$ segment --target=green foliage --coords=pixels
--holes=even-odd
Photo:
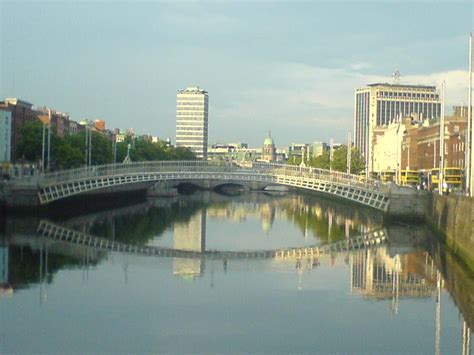
[[[347,168],[346,169],[347,159],[347,146],[343,146],[339,148],[334,150],[333,155],[332,170],[338,171],[345,172]],[[330,152],[326,150],[323,154],[317,157],[313,157],[306,162],[307,166],[313,167],[321,169],[330,169]],[[364,171],[365,167],[365,164],[359,152],[355,147],[351,151],[351,173],[354,174]],[[301,157],[291,157],[288,163],[292,165],[299,165],[301,162]]]
[[[168,160],[195,160],[196,156],[190,149],[181,147],[168,147],[164,141],[160,141],[155,143],[147,140],[137,139],[130,143],[126,141],[117,144],[117,162],[121,162],[126,158],[128,144],[131,144],[130,157],[132,161],[145,161]]]
[[[34,162],[41,160],[42,148],[43,126],[41,122],[37,121],[38,122],[28,122],[20,129],[21,139],[18,144],[16,150],[16,158],[20,160]]]
[[[131,148],[130,153],[132,161],[177,160],[192,160],[196,159],[195,154],[186,148],[167,147],[165,142],[161,141],[154,143],[146,140],[136,139],[117,144],[117,163],[121,162],[126,158],[128,144],[131,143]],[[85,131],[75,134],[62,137],[57,136],[54,126],[51,129],[51,157],[50,170],[61,170],[79,167],[85,165],[85,156],[86,142]],[[40,163],[42,156],[43,128],[42,123],[38,121],[25,124],[21,129],[21,139],[17,147],[16,154],[16,158],[22,161]],[[105,135],[96,132],[92,132],[92,152],[91,161],[92,165],[98,165],[113,163],[113,147],[112,140]],[[47,131],[46,129],[45,140],[47,140]]]

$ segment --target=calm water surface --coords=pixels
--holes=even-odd
[[[474,279],[439,246],[432,242],[427,228],[401,225],[385,227],[389,242],[375,248],[300,258],[232,258],[218,253],[200,257],[162,257],[110,251],[46,237],[37,231],[40,224],[63,231],[79,231],[84,238],[96,237],[129,245],[196,251],[239,251],[270,250],[330,244],[382,228],[382,217],[370,210],[307,196],[254,193],[231,197],[210,193],[196,193],[192,195],[150,200],[136,205],[68,218],[39,218],[8,217],[4,220],[0,240],[0,353],[90,354],[97,353],[366,353],[418,353],[469,354],[474,316]]]

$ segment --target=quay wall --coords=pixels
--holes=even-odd
[[[390,200],[389,206],[385,214],[385,219],[388,221],[394,221],[398,220],[411,221],[415,222],[424,220],[426,213],[430,205],[430,193],[426,191],[416,190],[409,188],[402,188],[398,187],[392,189],[389,196]]]
[[[441,233],[448,248],[456,256],[474,273],[474,199],[457,195],[446,195],[432,194],[425,218],[426,222]]]

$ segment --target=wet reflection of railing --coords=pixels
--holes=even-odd
[[[342,252],[352,250],[357,250],[382,244],[387,240],[385,231],[382,229],[335,243],[319,246],[273,250],[241,251],[228,251],[206,250],[199,251],[175,249],[149,246],[132,245],[88,235],[53,223],[48,221],[42,220],[38,227],[38,233],[42,236],[69,243],[82,245],[88,247],[118,252],[167,257],[192,258],[198,258],[247,259],[290,258],[299,258],[317,256],[322,254]]]

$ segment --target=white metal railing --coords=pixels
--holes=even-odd
[[[242,174],[260,176],[296,178],[303,179],[320,180],[348,186],[353,186],[369,190],[377,190],[383,193],[388,190],[389,185],[378,180],[340,172],[321,169],[280,164],[255,162],[246,166],[238,166],[223,162],[219,163],[203,161],[148,161],[125,164],[112,164],[78,168],[33,176],[16,180],[23,183],[37,184],[42,187],[79,181],[91,178],[152,173],[214,173]]]

